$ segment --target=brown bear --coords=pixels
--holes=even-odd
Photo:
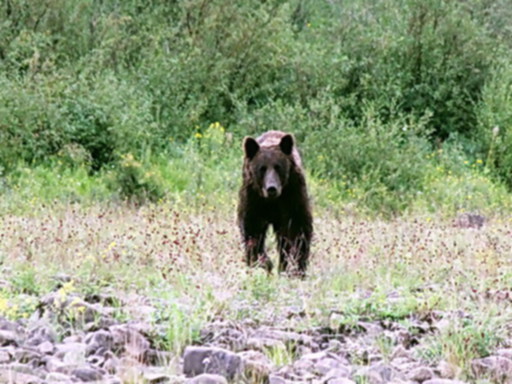
[[[261,265],[270,272],[272,268],[272,263],[264,249],[267,228],[271,225],[276,235],[279,254],[279,272],[285,271],[304,276],[307,267],[313,230],[312,215],[302,163],[292,135],[278,131],[269,131],[257,138],[245,137],[243,144],[244,153],[243,176],[243,183],[239,193],[238,222],[244,242],[246,263],[250,266]]]

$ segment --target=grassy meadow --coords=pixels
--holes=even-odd
[[[158,327],[160,331],[155,337],[159,347],[171,352],[177,361],[185,346],[198,341],[201,329],[210,322],[221,319],[235,324],[250,320],[253,324],[268,325],[302,331],[324,326],[355,325],[359,321],[392,320],[407,325],[410,319],[427,317],[437,313],[461,313],[446,324],[446,328],[422,341],[419,358],[431,364],[447,361],[458,369],[458,379],[471,379],[470,362],[510,343],[510,258],[512,220],[496,217],[481,229],[459,228],[452,221],[429,215],[416,215],[389,220],[369,219],[326,211],[317,213],[311,267],[305,280],[275,275],[269,276],[262,270],[245,268],[242,258],[242,250],[238,234],[234,229],[232,211],[204,206],[198,209],[162,202],[138,208],[120,205],[51,204],[26,215],[8,214],[1,216],[2,236],[0,247],[2,267],[1,314],[10,319],[25,319],[31,316],[42,296],[58,288],[56,276],[66,275],[72,279],[58,290],[64,295],[73,294],[83,298],[93,295],[109,294],[119,298],[117,319],[139,319]],[[277,366],[294,360],[290,351],[268,349],[268,356]],[[156,310],[146,313],[139,308],[150,302]],[[390,354],[392,349],[383,338],[382,349]],[[70,309],[67,327],[72,326],[74,315]]]
[[[366,1],[234,1],[222,0],[158,1],[15,1],[0,2],[0,316],[23,323],[28,321],[42,297],[51,292],[82,297],[104,293],[119,297],[114,316],[123,321],[139,319],[156,326],[155,342],[178,361],[184,347],[199,340],[201,330],[213,320],[246,321],[297,330],[389,319],[404,323],[440,312],[456,314],[442,330],[423,339],[418,358],[434,365],[444,360],[454,366],[456,378],[472,382],[471,360],[511,345],[512,213],[512,38],[508,24],[512,8],[508,1]],[[303,157],[314,211],[314,239],[307,278],[300,280],[245,267],[235,214],[241,175],[243,136],[259,134],[272,128],[294,133]],[[457,220],[467,212],[485,217],[483,228],[464,228]],[[278,367],[293,361],[293,352],[273,349],[266,354]],[[379,345],[385,355],[392,347],[384,338]],[[268,240],[272,258],[277,259],[274,239]],[[75,326],[72,312],[63,329]],[[156,311],[140,311],[147,303]]]

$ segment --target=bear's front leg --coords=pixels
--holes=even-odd
[[[265,234],[261,234],[257,236],[247,236],[244,242],[245,244],[245,257],[247,265],[251,267],[255,267],[256,266],[264,268],[266,271],[270,273],[273,267],[272,263],[270,259],[267,255],[264,248],[265,238]]]
[[[279,268],[279,272],[284,272],[288,271],[292,274],[296,274],[302,277],[306,275],[305,274],[308,264],[311,236],[306,232],[299,232],[295,234],[278,234],[278,248],[280,259]]]

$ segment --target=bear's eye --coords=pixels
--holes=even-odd
[[[281,168],[281,166],[279,165],[275,165],[274,168],[276,172],[280,172]]]
[[[265,173],[267,169],[267,167],[265,166],[261,166],[259,170],[260,174],[263,174],[261,175],[265,174]]]

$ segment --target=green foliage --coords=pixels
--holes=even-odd
[[[147,169],[129,153],[122,157],[115,171],[114,188],[118,185],[120,197],[139,203],[147,200],[152,201],[156,201],[164,196],[163,188],[158,174],[152,171]]]
[[[139,0],[98,2],[91,0],[36,2],[17,0],[0,4],[0,174],[9,176],[24,167],[50,166],[56,158],[63,168],[81,169],[102,179],[107,172],[114,174],[113,192],[127,198],[144,196],[156,201],[166,193],[188,189],[194,196],[214,186],[210,172],[213,163],[225,177],[228,167],[239,167],[238,143],[246,134],[256,134],[271,128],[294,132],[302,146],[307,168],[328,190],[329,200],[354,201],[361,209],[391,213],[404,210],[430,189],[429,176],[436,159],[425,157],[445,143],[457,142],[468,161],[485,160],[485,178],[511,186],[512,168],[510,122],[510,32],[508,25],[509,6],[501,0],[459,2],[406,0],[377,2],[366,0],[320,2],[308,0],[266,1],[192,0],[185,2],[156,0],[149,3]],[[163,172],[162,160],[167,155],[169,162],[183,166],[185,156],[198,167],[186,167],[186,172]],[[130,154],[144,165],[144,171],[124,166],[122,158]],[[212,122],[221,122],[224,126],[217,139],[205,137],[207,129],[214,130]],[[146,172],[162,175],[148,180]],[[495,126],[500,128],[498,136],[491,133]]]
[[[430,343],[417,351],[424,358],[432,361],[437,362],[442,358],[455,366],[460,367],[467,372],[471,372],[470,364],[473,359],[483,357],[489,356],[499,344],[504,339],[505,335],[500,323],[491,317],[481,317],[477,319],[453,319],[446,328],[441,330],[440,335],[436,338],[431,338]]]
[[[493,173],[506,183],[509,187],[512,187],[512,65],[508,62],[497,63],[494,73],[490,78],[483,91],[482,100],[479,107],[479,122],[478,129],[475,134],[477,137],[475,141],[481,145],[481,151],[486,160],[486,164],[487,170]]]

